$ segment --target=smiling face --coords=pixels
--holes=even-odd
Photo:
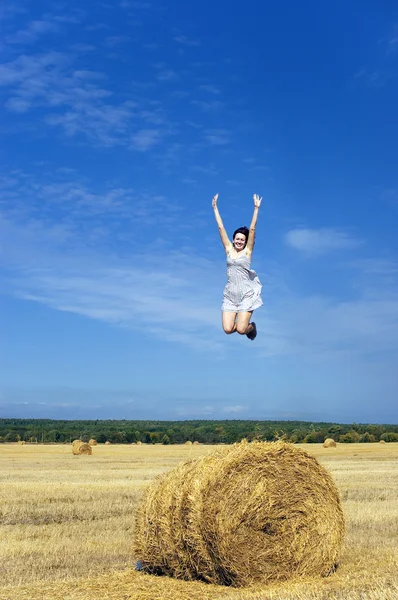
[[[233,239],[233,245],[236,251],[239,252],[243,250],[245,248],[246,244],[246,237],[245,235],[241,233],[237,233]]]

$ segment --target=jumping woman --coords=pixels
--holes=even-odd
[[[263,304],[260,296],[262,287],[255,271],[250,269],[251,256],[253,251],[258,213],[262,198],[254,193],[254,211],[250,227],[241,227],[234,232],[232,243],[229,239],[225,229],[217,206],[218,194],[212,199],[212,204],[221,239],[227,255],[227,274],[228,280],[224,290],[222,309],[222,325],[226,334],[237,332],[242,335],[246,335],[250,340],[254,340],[257,334],[256,324],[250,321],[253,311]]]

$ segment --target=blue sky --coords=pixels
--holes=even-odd
[[[275,3],[173,2],[122,0],[95,3],[9,1],[2,15],[2,60],[0,71],[2,155],[0,221],[1,417],[208,419],[233,418],[329,420],[344,422],[398,422],[398,149],[398,5],[394,2]],[[262,281],[264,306],[256,312],[257,340],[222,333],[220,309],[225,278],[225,259],[210,204],[216,191],[227,232],[251,221],[253,192],[263,196],[252,263]]]

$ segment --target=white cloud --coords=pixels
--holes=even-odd
[[[198,418],[204,418],[215,414],[217,410],[216,406],[212,405],[194,404],[192,403],[178,407],[175,411],[175,414],[180,417],[187,416],[191,417],[194,416]]]
[[[120,218],[125,225],[131,226],[133,220],[139,220],[141,227],[150,223],[155,219],[159,225],[169,225],[177,219],[179,208],[175,203],[158,194],[139,192],[127,187],[119,187],[102,183],[99,191],[91,189],[84,183],[76,178],[71,179],[75,174],[73,170],[59,168],[55,175],[37,178],[19,171],[15,171],[0,179],[0,191],[3,203],[0,215],[4,222],[12,223],[24,230],[24,239],[29,242],[35,238],[47,238],[52,232],[54,236],[58,235],[61,242],[73,234],[80,235],[92,245],[108,234],[116,236],[119,241],[123,241],[124,232],[117,229]]]
[[[82,53],[91,52],[92,52],[97,49],[95,45],[84,43],[76,43],[71,46],[71,50],[74,52]]]
[[[156,264],[156,259],[137,253],[134,261],[136,266],[128,266],[121,263],[114,267],[89,264],[84,260],[63,262],[59,255],[53,266],[19,269],[17,275],[8,279],[8,283],[16,296],[23,299],[41,303],[60,311],[73,313],[121,327],[133,330],[139,330],[146,335],[202,349],[222,349],[222,342],[218,342],[209,332],[215,332],[219,325],[219,314],[216,306],[211,306],[208,295],[201,293],[198,282],[190,281],[188,272],[182,269],[178,276]]]
[[[57,33],[60,29],[58,23],[51,19],[32,20],[24,29],[18,30],[15,34],[6,38],[6,43],[17,44],[33,44],[42,35],[50,33]]]
[[[3,21],[7,20],[11,20],[16,17],[28,13],[27,8],[23,6],[20,2],[14,1],[10,1],[3,4],[1,8],[1,18]]]
[[[120,102],[112,101],[113,92],[98,85],[103,78],[103,74],[93,71],[73,68],[73,57],[57,52],[50,52],[45,54],[28,56],[23,54],[13,61],[0,66],[0,85],[9,88],[10,99],[7,104],[8,110],[25,111],[38,107],[46,108],[45,120],[48,124],[60,126],[68,137],[78,134],[86,136],[94,143],[107,146],[128,142],[128,133],[135,114],[135,103],[128,101]]]
[[[229,131],[222,129],[212,129],[205,131],[205,140],[211,144],[211,145],[220,146],[226,145],[230,143]]]
[[[207,101],[191,100],[191,104],[200,108],[201,109],[206,112],[219,110],[220,109],[224,107],[224,104],[220,101],[217,100]]]
[[[242,405],[235,405],[233,406],[226,406],[222,407],[222,411],[225,413],[229,413],[230,414],[235,413],[239,413],[243,412],[247,410],[247,407]]]
[[[210,175],[218,175],[219,172],[214,164],[211,164],[207,166],[205,165],[192,165],[191,169],[195,171],[200,173],[204,173]]]
[[[384,276],[398,276],[398,264],[390,259],[368,259],[360,259],[347,264],[348,266],[360,268],[364,273],[368,274],[372,274]]]
[[[217,86],[209,84],[202,84],[204,85],[200,85],[200,89],[207,92],[215,95],[219,95],[221,93],[219,88]]]
[[[389,41],[389,46],[391,50],[394,50],[398,48],[398,35],[394,35]]]
[[[332,251],[346,249],[351,249],[359,246],[361,241],[342,231],[330,228],[311,229],[305,228],[296,228],[288,232],[285,236],[285,242],[291,247],[309,256],[317,256]]]
[[[157,72],[156,77],[159,82],[164,82],[175,81],[179,79],[178,74],[164,63],[157,63],[153,65]]]
[[[139,0],[122,0],[119,5],[120,7],[124,9],[128,9],[147,10],[152,8],[153,6],[151,2]]]
[[[140,151],[145,152],[151,149],[155,145],[159,144],[161,137],[160,131],[155,129],[142,129],[133,135],[131,139],[132,143],[132,147]]]
[[[178,79],[179,77],[176,72],[171,69],[164,69],[158,71],[157,76],[158,81],[163,82],[174,81]]]
[[[53,52],[38,55],[22,55],[6,64],[0,65],[0,85],[7,90],[8,94],[5,105],[8,110],[17,113],[27,113],[38,108],[43,110],[42,119],[33,121],[38,125],[43,121],[49,126],[61,128],[67,137],[84,136],[92,145],[107,146],[123,145],[145,152],[162,141],[173,131],[158,100],[142,100],[142,107],[137,100],[138,93],[134,94],[135,100],[118,100],[107,84],[106,74],[83,68],[75,69],[76,56]]]
[[[123,44],[127,43],[131,41],[131,38],[128,36],[122,35],[119,35],[115,36],[108,36],[105,38],[104,45],[109,48],[114,48]]]
[[[157,225],[174,223],[174,232],[178,229],[172,201],[152,194],[136,193],[128,189],[114,187],[97,194],[77,181],[61,181],[41,183],[30,176],[15,172],[1,182],[4,207],[0,216],[0,235],[3,245],[0,249],[0,261],[8,275],[3,274],[2,281],[11,294],[27,300],[42,303],[56,310],[70,312],[133,330],[138,329],[147,335],[203,349],[222,349],[223,343],[209,335],[209,330],[219,331],[219,303],[212,302],[212,296],[219,297],[221,292],[215,284],[217,270],[212,261],[185,252],[168,250],[166,262],[163,248],[157,250],[155,239],[148,245],[144,227],[156,221]],[[115,239],[118,243],[118,257],[113,251]],[[202,285],[206,278],[208,286]]]
[[[5,102],[4,106],[9,110],[13,112],[22,114],[28,112],[31,106],[29,101],[22,98],[15,97],[11,97]]]
[[[187,37],[188,36],[182,35],[178,35],[174,37],[174,41],[181,45],[191,47],[199,46],[202,44],[198,41]]]

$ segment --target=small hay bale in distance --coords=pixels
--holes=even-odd
[[[201,443],[197,441],[195,441],[194,440],[193,445],[198,445]]]
[[[105,444],[106,445],[108,446],[111,445],[110,441],[106,441]]]
[[[142,445],[142,441],[137,441],[136,444],[138,445]]]
[[[282,581],[299,576],[327,576],[338,563],[345,531],[345,524],[338,491],[328,471],[304,450],[283,442],[255,442],[237,444],[219,449],[212,454],[184,462],[172,471],[157,478],[148,489],[137,511],[134,547],[136,556],[147,573],[163,574],[186,580],[200,580],[215,584],[242,586],[273,581]]]
[[[92,448],[89,443],[80,442],[80,444],[74,444],[72,447],[72,453],[75,455],[92,455]]]
[[[97,446],[98,444],[96,439],[92,438],[93,439],[90,439],[88,443],[89,443],[90,446]]]
[[[387,442],[384,440],[380,440],[379,444],[380,442],[380,444],[384,444]]]
[[[335,440],[331,438],[328,438],[324,440],[323,447],[325,448],[336,447],[337,445]]]
[[[192,441],[188,440],[185,442],[185,445],[190,446],[192,445]]]

